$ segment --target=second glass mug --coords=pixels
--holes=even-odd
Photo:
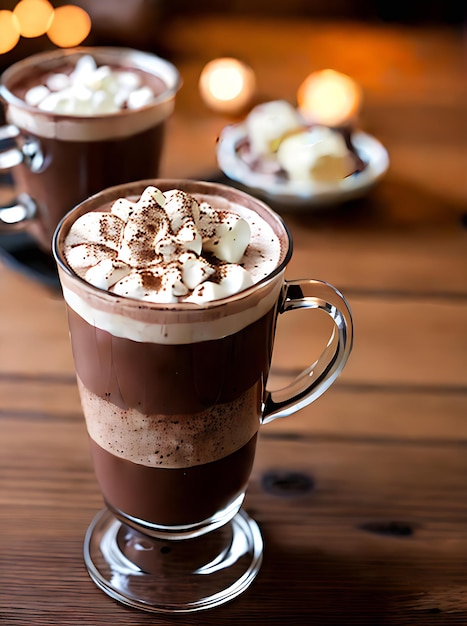
[[[173,64],[151,53],[119,47],[97,46],[55,50],[34,54],[13,64],[2,73],[0,84],[0,99],[4,106],[7,125],[0,127],[0,172],[11,171],[16,195],[9,205],[0,206],[0,234],[26,229],[44,251],[50,254],[52,236],[59,221],[73,206],[104,188],[142,178],[158,176],[164,142],[166,122],[174,108],[176,95],[181,86],[181,77]],[[27,103],[24,93],[26,85],[36,82],[47,73],[59,72],[76,64],[84,56],[91,56],[99,67],[108,66],[116,69],[139,73],[152,88],[155,96],[148,104],[135,109],[124,109],[107,114],[77,115],[43,110]]]
[[[219,184],[184,180],[149,180],[108,188],[78,205],[59,224],[52,244],[68,313],[70,333],[80,395],[87,426],[96,476],[107,507],[97,515],[87,531],[84,549],[86,566],[93,581],[110,596],[128,606],[159,613],[190,612],[217,606],[241,594],[255,578],[262,564],[263,542],[257,523],[241,508],[254,460],[258,430],[262,425],[295,412],[314,401],[337,379],[351,352],[353,337],[352,315],[345,299],[332,285],[314,279],[285,280],[284,273],[292,254],[292,240],[282,219],[259,200],[239,190]],[[64,240],[73,222],[85,212],[106,208],[119,197],[138,198],[149,183],[163,190],[180,189],[216,204],[216,198],[245,206],[267,221],[281,241],[281,258],[275,270],[263,280],[235,295],[201,305],[151,303],[120,297],[87,284],[69,269],[63,253]],[[271,363],[277,318],[296,309],[323,310],[333,322],[333,329],[323,354],[288,386],[273,393],[266,386]]]

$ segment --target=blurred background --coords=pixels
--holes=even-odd
[[[413,0],[402,3],[385,0],[291,0],[285,2],[278,0],[206,0],[196,3],[191,0],[79,0],[73,2],[59,0],[0,0],[0,71],[19,59],[36,52],[57,47],[70,47],[81,43],[89,45],[123,45],[151,51],[169,56],[172,47],[167,35],[171,21],[207,14],[277,18],[300,16],[317,21],[326,19],[365,20],[372,22],[394,22],[412,24],[447,24],[463,27],[465,15],[465,3],[456,0],[434,1]],[[21,25],[26,19],[27,27]]]

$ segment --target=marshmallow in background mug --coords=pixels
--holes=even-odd
[[[137,73],[126,70],[113,70],[107,65],[98,65],[91,55],[84,55],[78,60],[74,70],[68,75],[59,72],[53,73],[47,78],[46,85],[33,86],[25,95],[25,101],[29,104],[45,111],[61,114],[93,116],[118,112],[124,108],[135,109],[140,108],[151,102],[155,96],[150,87],[141,84],[141,79]]]

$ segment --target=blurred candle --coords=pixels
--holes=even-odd
[[[47,35],[51,42],[59,47],[68,48],[77,46],[83,42],[89,34],[91,30],[91,19],[88,13],[81,8],[75,5],[63,5],[55,9],[52,21],[47,31]]]
[[[0,10],[0,54],[6,53],[14,48],[20,39],[20,26],[17,17],[9,10]]]
[[[26,38],[34,38],[45,34],[52,21],[54,13],[54,7],[46,0],[21,0],[14,8],[13,12],[17,18],[20,25],[20,34]]]
[[[330,69],[312,72],[300,86],[297,93],[297,103],[300,111],[307,121],[331,127],[355,126],[360,111],[362,100],[362,91],[360,87],[353,79],[346,75]]]
[[[202,98],[208,107],[217,112],[235,114],[245,109],[251,102],[255,91],[256,81],[254,72],[248,65],[234,58],[225,57],[210,61],[202,70],[199,81],[199,87]]]

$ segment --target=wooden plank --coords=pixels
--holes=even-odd
[[[369,299],[356,296],[350,298],[355,328],[354,349],[341,376],[343,381],[389,385],[416,385],[453,388],[465,388],[467,367],[467,306],[463,303],[397,299]],[[324,313],[299,310],[281,316],[278,323],[276,350],[273,363],[280,373],[291,373],[299,371],[312,363],[319,355],[318,345],[325,346],[323,339],[328,336],[323,329],[325,322],[319,319]]]
[[[261,624],[283,623],[286,618],[302,625],[310,618],[346,621],[353,624],[402,623],[410,614],[417,624],[427,615],[442,615],[445,624],[460,623],[467,617],[465,595],[461,592],[467,543],[465,494],[467,462],[464,445],[436,443],[428,447],[415,442],[403,446],[385,441],[318,441],[304,437],[296,442],[262,436],[245,506],[259,522],[266,542],[264,565],[251,590],[230,605],[203,615],[203,624],[231,623],[232,619],[254,619]],[[166,618],[130,611],[109,599],[91,583],[85,571],[81,555],[82,537],[93,511],[101,506],[86,457],[86,444],[75,423],[62,425],[58,434],[56,423],[29,425],[23,442],[10,442],[2,436],[2,461],[14,475],[8,490],[1,489],[0,582],[0,615],[9,623],[76,625],[77,614],[82,625],[127,624],[130,617],[133,624],[167,624]],[[303,492],[284,488],[292,473],[311,477],[313,489]],[[19,444],[30,453],[27,471],[17,455]],[[270,475],[277,474],[282,489],[271,488]],[[15,557],[19,551],[28,554],[28,567]],[[183,620],[188,624],[200,623],[194,615]],[[50,602],[50,588],[54,588],[54,600]]]

